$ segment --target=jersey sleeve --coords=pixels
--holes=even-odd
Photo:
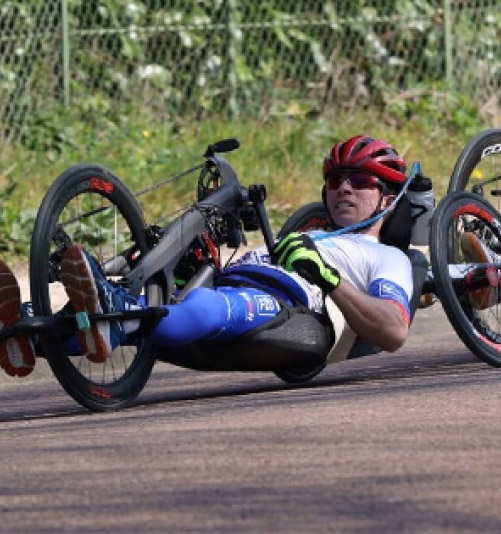
[[[410,308],[408,295],[402,287],[395,283],[389,280],[380,278],[373,281],[370,285],[368,291],[369,295],[380,299],[387,300],[395,304],[399,309],[403,318],[407,324],[410,324]]]
[[[372,274],[368,290],[368,294],[374,297],[390,301],[397,305],[407,323],[410,324],[410,299],[412,298],[413,288],[412,268],[409,258],[401,251],[392,247],[386,247],[383,259],[375,265]]]

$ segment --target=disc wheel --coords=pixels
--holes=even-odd
[[[67,170],[53,183],[43,200],[36,219],[31,246],[30,265],[31,295],[35,315],[48,316],[56,314],[68,314],[68,300],[60,279],[60,263],[62,254],[66,247],[72,244],[81,244],[99,264],[110,281],[118,281],[148,249],[145,226],[140,208],[133,196],[117,177],[102,167],[95,165],[78,165]],[[75,355],[79,350],[68,348],[76,338],[74,332],[41,332],[40,339],[42,350],[55,376],[67,393],[83,406],[94,411],[116,410],[131,402],[143,388],[150,375],[154,361],[154,357],[147,343],[143,342],[135,346],[120,346],[110,353],[104,363],[93,363],[84,355]],[[143,288],[149,305],[161,305],[161,290],[152,281]],[[118,254],[127,251],[123,257]]]
[[[501,129],[489,129],[479,134],[466,145],[459,157],[452,172],[448,193],[462,190],[474,192],[487,199],[497,210],[501,212]]]
[[[466,346],[480,359],[493,366],[501,367],[501,293],[500,289],[501,277],[501,216],[486,200],[472,193],[457,191],[445,196],[437,207],[432,222],[430,236],[430,252],[433,275],[437,292],[449,321]]]
[[[281,238],[292,232],[305,232],[311,230],[328,229],[330,223],[328,215],[322,202],[313,202],[302,207],[291,215],[286,221],[278,233],[276,237]],[[325,364],[314,366],[309,366],[292,369],[285,369],[274,371],[274,374],[284,382],[293,384],[304,383],[312,379],[316,376],[325,368]]]

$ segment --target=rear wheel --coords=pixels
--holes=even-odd
[[[70,244],[81,244],[100,265],[110,281],[118,281],[138,260],[148,249],[145,226],[140,208],[133,196],[117,177],[102,167],[95,165],[78,165],[67,170],[55,181],[44,198],[36,219],[31,247],[30,266],[31,290],[34,314],[45,316],[68,313],[68,301],[60,280],[60,262],[63,251]],[[58,332],[40,333],[42,349],[57,379],[70,396],[86,408],[99,411],[118,409],[129,403],[139,394],[149,377],[154,363],[154,357],[146,342],[134,346],[119,346],[109,355],[104,363],[94,363],[81,355],[74,355],[77,351],[69,348],[69,339],[75,339],[75,334]],[[145,293],[149,305],[161,305],[161,291],[153,282],[145,284]]]
[[[286,221],[278,233],[276,237],[281,238],[292,232],[305,232],[311,230],[325,230],[329,228],[329,218],[323,203],[321,202],[314,202],[304,206],[290,216]],[[288,383],[303,383],[312,379],[316,376],[325,368],[325,364],[314,366],[310,366],[293,369],[288,369],[278,370],[274,372],[277,377]]]
[[[479,134],[466,145],[459,157],[453,170],[447,193],[463,190],[470,191],[482,196],[492,203],[497,210],[501,212],[501,129],[490,129]]]
[[[468,348],[480,359],[494,366],[501,366],[501,293],[500,289],[501,277],[501,216],[488,202],[474,194],[460,191],[451,193],[442,199],[435,212],[432,222],[430,236],[430,251],[433,274],[437,293],[450,322],[459,336]]]

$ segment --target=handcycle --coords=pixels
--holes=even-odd
[[[260,231],[268,249],[272,246],[273,238],[265,206],[266,191],[263,185],[243,186],[229,163],[221,154],[239,148],[238,140],[228,139],[209,145],[201,163],[175,176],[197,175],[196,200],[189,208],[163,226],[146,223],[137,199],[116,176],[100,165],[84,164],[74,166],[62,173],[48,190],[41,204],[34,227],[30,258],[30,278],[33,316],[22,320],[14,327],[0,332],[0,338],[5,339],[17,332],[37,334],[41,357],[46,358],[56,378],[71,397],[86,408],[97,411],[114,410],[129,404],[143,389],[157,359],[188,368],[221,371],[271,371],[287,383],[307,382],[322,371],[327,364],[375,353],[379,350],[354,337],[349,328],[339,331],[330,323],[300,308],[288,310],[287,319],[269,329],[226,343],[200,342],[162,354],[149,342],[146,330],[135,345],[117,347],[103,363],[95,363],[82,356],[68,354],[63,342],[78,329],[86,329],[92,321],[142,319],[152,329],[166,312],[161,304],[180,302],[193,287],[214,285],[214,278],[222,269],[221,246],[237,249],[244,241],[246,231]],[[501,330],[497,314],[497,301],[484,308],[477,306],[470,297],[473,292],[488,288],[497,295],[501,265],[495,253],[501,253],[501,215],[475,188],[473,193],[463,190],[472,179],[478,163],[497,154],[497,149],[485,150],[501,143],[501,130],[491,130],[478,136],[465,147],[454,170],[449,191],[436,208],[430,227],[429,263],[422,252],[409,248],[409,238],[401,238],[402,219],[412,225],[404,189],[389,218],[387,241],[407,251],[413,265],[415,290],[411,305],[413,314],[421,294],[432,293],[438,296],[453,327],[468,347],[477,357],[493,366],[501,366]],[[132,294],[145,297],[148,309],[108,314],[74,314],[61,291],[60,264],[63,251],[72,243],[81,243],[98,262],[108,278],[127,287]],[[278,238],[290,232],[317,229],[332,230],[323,202],[313,202],[292,214],[278,233]],[[493,253],[493,260],[486,263],[473,263],[465,258],[460,243],[465,232],[473,232]],[[407,183],[411,182],[420,167],[414,164]],[[498,196],[501,190],[491,187],[491,195]]]

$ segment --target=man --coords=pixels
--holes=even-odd
[[[214,289],[198,288],[191,291],[182,303],[167,306],[170,313],[162,319],[152,334],[153,343],[166,348],[188,344],[200,339],[220,341],[235,338],[270,321],[290,299],[273,284],[254,283],[252,274],[258,272],[289,286],[290,291],[305,305],[318,312],[325,311],[324,298],[327,294],[343,314],[350,327],[361,337],[384,350],[393,351],[401,347],[407,336],[410,319],[409,302],[412,295],[412,275],[409,259],[399,249],[381,244],[379,239],[383,218],[356,232],[335,236],[322,232],[288,235],[275,245],[271,260],[265,248],[254,250],[234,265],[224,270]],[[347,227],[370,218],[388,206],[405,180],[405,163],[392,146],[381,140],[359,135],[334,145],[323,165],[324,187],[322,194],[327,210],[337,227]],[[78,244],[66,248],[61,265],[61,278],[75,312],[97,313],[136,308],[143,304],[130,296],[123,287],[116,287],[108,282],[93,259]],[[77,332],[81,351],[92,361],[101,363],[118,344],[127,344],[128,336],[140,327],[139,321],[115,322],[94,323],[89,330]],[[31,368],[34,361],[33,346],[19,335],[0,345],[0,364],[8,374],[20,374]],[[10,292],[9,305],[0,305],[0,322],[11,325],[19,318],[19,298]],[[3,265],[3,286],[16,285],[14,275]],[[230,280],[240,280],[239,288],[232,284]]]

